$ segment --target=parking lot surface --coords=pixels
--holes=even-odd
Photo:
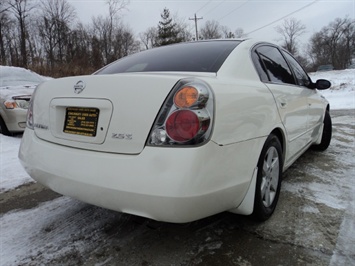
[[[355,110],[331,111],[333,122],[333,139],[327,151],[321,153],[310,150],[297,160],[284,174],[280,199],[274,215],[265,223],[254,223],[248,217],[240,216],[226,212],[194,222],[185,224],[174,224],[158,222],[135,216],[119,213],[89,205],[70,198],[61,196],[35,183],[28,184],[0,194],[0,244],[0,265],[198,265],[355,265]]]

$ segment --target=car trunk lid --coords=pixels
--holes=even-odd
[[[174,75],[140,74],[118,74],[116,75],[97,75],[74,77],[52,80],[41,85],[36,93],[33,109],[35,134],[41,139],[62,145],[96,151],[130,154],[137,154],[142,151],[157,114],[169,92],[181,77]]]

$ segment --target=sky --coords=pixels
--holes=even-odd
[[[193,20],[188,20],[196,14],[197,18],[203,18],[198,21],[198,28],[202,27],[206,21],[213,20],[218,21],[221,25],[226,26],[233,32],[238,28],[242,28],[245,33],[249,33],[248,37],[261,39],[267,41],[278,43],[281,36],[275,32],[276,25],[281,25],[284,19],[293,17],[302,22],[306,27],[306,32],[299,41],[306,43],[312,34],[320,30],[336,18],[343,18],[347,16],[355,20],[355,0],[241,0],[141,0],[130,0],[126,9],[121,12],[122,21],[132,29],[137,37],[140,32],[144,32],[147,28],[157,26],[160,19],[160,15],[164,8],[168,8],[171,14],[177,16],[191,27],[191,32],[194,32],[195,24]],[[105,0],[69,0],[76,10],[79,20],[85,24],[90,23],[92,16],[104,15],[108,15],[108,7],[105,3]]]

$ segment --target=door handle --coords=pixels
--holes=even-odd
[[[278,102],[280,103],[280,107],[283,108],[285,108],[287,104],[286,102]]]

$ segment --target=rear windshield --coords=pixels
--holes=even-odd
[[[154,72],[158,71],[199,72],[217,72],[225,60],[231,52],[241,41],[224,41],[219,41],[194,42],[186,43],[181,43],[152,49],[128,56],[116,61],[96,72],[95,74],[109,74],[133,72]]]

